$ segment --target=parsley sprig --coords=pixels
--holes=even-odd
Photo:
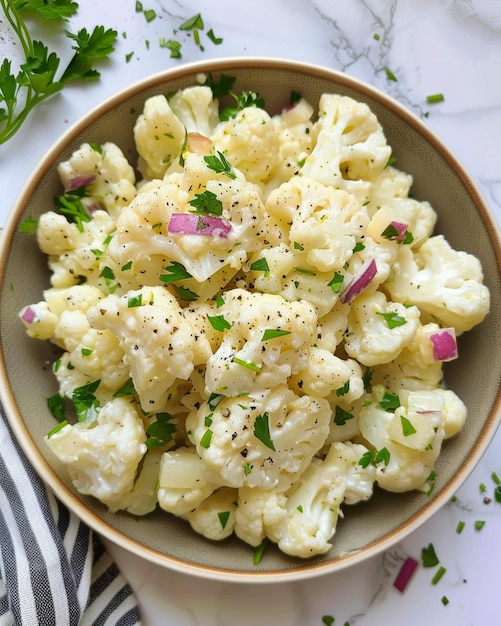
[[[0,67],[0,144],[5,143],[17,133],[33,109],[40,103],[61,90],[70,82],[76,80],[93,80],[99,78],[100,74],[93,66],[96,62],[106,58],[113,52],[118,32],[97,25],[90,34],[84,27],[75,34],[65,30],[65,35],[74,42],[72,48],[75,52],[64,70],[59,75],[60,57],[41,41],[33,40],[25,19],[26,16],[34,16],[53,25],[66,23],[78,10],[78,3],[68,0],[0,0],[0,5],[8,23],[19,40],[24,58],[18,71],[13,70],[11,60],[5,57]]]

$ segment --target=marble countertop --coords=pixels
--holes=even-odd
[[[340,70],[382,89],[426,120],[426,124],[453,150],[480,188],[495,217],[501,224],[501,174],[499,155],[501,137],[501,5],[498,0],[292,0],[217,0],[143,0],[143,8],[155,10],[156,18],[149,22],[136,10],[135,0],[81,0],[79,15],[70,22],[73,29],[100,23],[118,30],[119,42],[112,61],[102,69],[102,80],[85,88],[71,87],[39,107],[17,136],[0,148],[1,225],[28,175],[57,137],[90,108],[140,77],[187,62],[227,56],[272,56],[310,62]],[[494,490],[493,471],[501,476],[501,434],[499,430],[479,463],[458,492],[457,497],[397,545],[370,560],[334,574],[299,582],[249,586],[197,579],[169,571],[142,560],[107,541],[109,549],[137,594],[146,626],[314,626],[324,624],[323,616],[333,616],[335,625],[388,626],[439,624],[443,626],[480,626],[497,624],[500,620],[498,571],[501,554],[501,504],[484,500]],[[419,560],[422,548],[433,542],[446,573],[438,584],[431,584],[435,570],[420,567],[404,594],[395,590],[392,583],[403,558],[410,555]],[[206,39],[202,51],[188,33],[175,32],[184,21],[199,12],[221,42],[218,46]],[[180,60],[171,58],[169,51],[159,45],[160,39],[175,37],[182,43]],[[16,53],[11,39],[0,21],[0,48]],[[442,92],[446,99],[438,104],[427,104],[426,95]],[[480,531],[474,527],[477,519],[487,522]],[[462,534],[455,532],[460,521],[465,523]],[[385,68],[389,68],[397,80],[390,80]]]

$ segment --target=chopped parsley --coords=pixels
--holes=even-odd
[[[223,206],[221,201],[217,198],[216,194],[206,189],[202,194],[195,194],[195,198],[188,203],[196,209],[193,213],[208,215],[221,216],[223,212]]]
[[[175,286],[176,293],[180,300],[187,301],[194,301],[198,300],[199,296],[194,292],[189,289],[182,286]]]
[[[216,173],[221,173],[227,175],[229,178],[234,179],[236,178],[231,165],[228,161],[225,156],[221,151],[217,150],[215,155],[207,155],[203,157],[206,164],[208,168],[212,170]]]
[[[267,341],[267,340],[291,334],[291,331],[278,329],[265,329],[262,336],[261,341]]]
[[[205,449],[208,449],[210,446],[213,434],[213,431],[209,428],[207,428],[205,432],[200,441],[200,446]]]
[[[401,415],[402,432],[405,437],[407,437],[417,432],[415,427],[412,424],[408,418],[403,415]]]
[[[267,412],[256,416],[254,424],[254,433],[255,437],[261,441],[265,446],[274,451],[275,451],[275,447],[270,434],[269,423],[269,416]]]
[[[339,293],[343,284],[344,280],[344,276],[343,275],[336,272],[335,272],[334,276],[328,284],[332,289],[334,293]]]
[[[356,416],[337,405],[336,404],[334,415],[334,423],[339,426],[345,425],[347,421],[352,419]]]
[[[260,258],[250,264],[250,269],[254,271],[262,271],[267,273],[271,271],[270,270],[267,260],[264,258]]]
[[[156,421],[150,423],[146,430],[147,437],[146,441],[146,445],[148,449],[161,447],[171,442],[176,431],[176,424],[172,422],[173,416],[166,412],[162,412],[155,414]]]
[[[403,317],[399,315],[395,312],[377,312],[377,314],[383,317],[389,329],[392,329],[406,324],[407,320]]]
[[[74,389],[72,395],[72,399],[76,412],[78,421],[85,421],[92,413],[96,409],[100,406],[100,403],[94,392],[98,389],[101,381],[96,379],[95,381]]]
[[[162,282],[167,284],[175,282],[180,280],[187,279],[191,278],[192,276],[186,269],[182,264],[176,261],[171,261],[170,265],[164,268],[167,273],[159,276],[159,278]]]
[[[211,325],[216,331],[222,332],[231,328],[231,323],[227,321],[223,315],[211,316],[207,314],[207,318]]]
[[[49,410],[52,415],[57,421],[61,423],[65,420],[65,398],[58,393],[54,394],[54,395],[47,398],[47,405]]]
[[[255,107],[263,109],[265,108],[265,101],[258,93],[251,91],[244,91],[238,95],[231,93],[230,94],[236,101],[236,105],[233,107],[226,107],[221,111],[220,116],[221,121],[225,121],[236,117],[239,112],[245,108],[251,107]]]
[[[385,392],[382,398],[378,403],[379,407],[388,412],[393,412],[401,406],[399,397],[397,394],[389,392]]]
[[[230,511],[220,511],[222,512],[218,512],[218,517],[222,528],[224,529],[226,526],[228,522],[230,515]]]
[[[439,560],[435,550],[434,546],[431,542],[427,547],[422,548],[421,553],[421,559],[423,566],[427,568],[435,566],[439,564]]]
[[[237,357],[233,357],[233,362],[246,368],[253,371],[258,372],[261,370],[261,366],[253,362],[248,361],[244,361],[244,360]]]

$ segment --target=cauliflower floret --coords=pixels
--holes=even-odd
[[[53,211],[47,211],[40,216],[38,221],[36,233],[37,243],[41,251],[48,255],[60,255],[72,251],[76,246],[81,235],[76,224],[68,222],[65,216]]]
[[[322,272],[329,272],[342,269],[351,256],[358,238],[362,236],[369,220],[366,210],[356,198],[347,192],[327,185],[303,174],[292,178],[270,193],[265,204],[267,212],[290,225],[289,242],[290,247],[299,247],[305,250],[305,259],[308,264]]]
[[[279,295],[289,301],[306,301],[313,306],[316,313],[319,317],[327,314],[338,302],[339,296],[333,289],[330,284],[334,276],[333,272],[321,273],[309,267],[305,259],[305,252],[290,249],[285,243],[269,248],[265,248],[257,255],[251,258],[250,271],[247,277],[247,286],[261,292]],[[252,269],[257,264],[265,262],[269,270]]]
[[[224,333],[220,346],[207,361],[206,386],[208,393],[222,393],[227,396],[237,396],[250,390],[265,390],[285,383],[292,374],[306,367],[307,352],[299,350],[308,345],[314,336],[317,319],[313,308],[306,301],[288,302],[281,297],[273,294],[250,293],[239,288],[225,292],[224,303],[218,310],[218,314],[222,315],[229,327]]]
[[[138,118],[134,127],[134,137],[137,150],[139,154],[138,168],[145,179],[149,180],[157,178],[162,178],[170,164],[180,156],[186,133],[185,126],[172,110],[167,99],[164,95],[156,95],[147,99],[144,105],[142,114]]]
[[[188,133],[198,133],[206,137],[210,137],[219,122],[219,108],[218,101],[213,99],[213,94],[211,88],[207,86],[197,85],[177,91],[169,100],[170,107],[175,114],[183,124]]]
[[[247,180],[254,183],[265,183],[270,177],[274,168],[280,162],[279,141],[270,115],[263,109],[256,106],[242,108],[235,116],[224,122],[220,123],[212,134],[211,138],[215,146],[226,155],[231,155],[231,165],[241,171]]]
[[[45,439],[51,451],[69,470],[73,483],[80,493],[94,496],[114,511],[121,508],[122,499],[132,490],[138,466],[146,451],[146,437],[142,419],[127,398],[116,398],[102,406],[97,414],[97,420],[92,422],[79,422],[73,425],[69,424]]]
[[[55,329],[59,320],[58,316],[53,313],[45,300],[40,302],[23,307],[19,313],[19,317],[25,326],[27,333],[30,337],[42,340],[51,339],[54,335]]]
[[[238,491],[238,505],[235,512],[235,521],[234,532],[241,539],[252,546],[257,547],[268,534],[268,530],[278,527],[284,523],[287,514],[286,507],[286,497],[284,493],[274,489],[263,489],[256,487],[243,486]]]
[[[401,247],[393,270],[385,285],[393,300],[413,303],[444,326],[453,326],[458,335],[469,330],[482,321],[489,311],[490,299],[488,288],[482,283],[483,275],[480,261],[474,256],[466,252],[454,250],[441,234],[428,239],[418,250],[414,251],[407,246]]]
[[[212,172],[202,156],[190,153],[186,158],[184,172],[170,175],[162,182],[148,185],[122,213],[117,222],[117,232],[108,249],[109,255],[119,267],[130,262],[147,261],[156,257],[166,258],[181,264],[194,280],[181,283],[199,295],[199,285],[217,275],[214,285],[224,285],[243,266],[249,254],[261,246],[260,218],[264,210],[260,196],[255,186],[238,177],[234,179]],[[196,204],[207,200],[215,204],[218,215],[196,214]],[[178,228],[173,226],[173,219],[177,219]],[[208,224],[213,226],[204,231]]]
[[[51,283],[54,287],[63,288],[75,285],[84,278],[89,283],[96,284],[106,289],[106,280],[101,275],[104,265],[102,261],[100,252],[104,252],[109,236],[115,231],[115,221],[105,210],[95,210],[90,221],[82,222],[81,230],[74,224],[63,225],[66,219],[50,212],[41,216],[37,232],[37,239],[43,252],[49,255],[48,265],[51,272]]]
[[[402,492],[420,488],[427,480],[439,455],[444,437],[443,416],[444,400],[439,390],[409,392],[402,389],[397,397],[399,406],[394,411],[386,410],[385,396],[381,397],[381,402],[373,402],[362,407],[359,414],[359,425],[361,433],[370,446],[378,452],[375,456],[376,464],[376,480],[383,489],[394,492]],[[379,458],[381,451],[386,453]]]
[[[226,538],[232,534],[235,524],[235,513],[237,505],[237,490],[226,487],[221,487],[210,495],[195,509],[186,514],[186,518],[194,530],[200,534],[212,540],[218,541]]]
[[[159,478],[158,503],[163,510],[179,516],[186,516],[189,512],[194,510],[221,485],[210,482],[207,478],[207,474],[204,463],[193,447],[180,447],[175,450],[164,452],[161,462]]]
[[[235,398],[222,398],[216,407],[210,400],[203,403],[198,409],[191,412],[186,421],[186,428],[204,463],[208,479],[217,483],[239,488],[245,485],[267,489],[275,488],[283,492],[298,475],[303,472],[327,436],[331,414],[327,401],[305,395],[300,397],[283,385],[260,394],[242,395]]]
[[[339,448],[345,444],[333,444],[324,460],[314,458],[304,472],[287,493],[287,516],[283,523],[268,529],[269,537],[278,544],[279,548],[286,554],[306,558],[327,552],[331,547],[330,541],[335,533],[338,518],[341,513],[340,508],[345,496],[346,482],[346,474],[348,467],[346,456]]]
[[[345,476],[346,482],[344,500],[346,504],[350,505],[369,500],[372,496],[376,473],[376,469],[374,465],[370,464],[366,466],[360,464],[360,460],[368,450],[363,444],[355,443],[351,441],[345,441],[347,442],[335,444],[339,455],[343,457],[346,461],[347,466]]]
[[[356,361],[349,359],[345,360],[324,349],[313,346],[308,349],[307,360],[307,367],[291,377],[289,381],[290,387],[297,393],[304,393],[318,397],[326,398],[332,391],[336,391],[341,395],[345,389],[346,401],[354,400],[362,395],[364,389],[361,368]]]
[[[298,102],[285,109],[279,114],[272,117],[272,119],[279,142],[279,161],[274,170],[272,178],[268,182],[266,187],[265,196],[273,189],[300,172],[300,164],[312,150],[312,132],[313,124],[312,120],[314,109],[303,97]]]
[[[376,196],[371,199],[378,207],[367,227],[366,234],[378,243],[393,241],[395,246],[400,245],[408,245],[412,248],[417,248],[432,235],[438,217],[431,205],[425,201],[421,201],[411,198],[389,198]]]
[[[166,401],[166,392],[177,378],[187,380],[193,370],[193,363],[196,350],[193,331],[176,299],[162,287],[145,287],[140,290],[129,292],[122,296],[110,295],[89,310],[88,317],[92,328],[111,331],[117,338],[130,368],[130,372],[143,409],[148,412],[162,409]]]
[[[85,142],[71,156],[69,160],[59,163],[58,172],[66,192],[70,193],[81,187],[86,186],[85,196],[92,199],[113,216],[117,215],[121,208],[128,205],[136,193],[134,171],[121,150],[115,143],[107,142],[98,147]]]
[[[326,185],[330,185],[354,193],[361,200],[366,200],[370,185],[387,165],[392,150],[387,144],[383,130],[375,115],[365,103],[358,102],[348,97],[335,94],[324,94],[320,97],[318,120],[314,126],[315,142],[312,152],[305,162],[302,169],[303,175],[314,179]]]
[[[121,502],[121,508],[136,516],[140,516],[145,515],[151,512],[156,508],[158,500],[158,479],[161,460],[163,454],[163,450],[152,449],[147,451],[143,458],[137,478],[131,491],[125,495]]]
[[[418,328],[420,312],[416,306],[407,307],[397,302],[388,302],[384,294],[380,291],[370,294],[363,293],[352,302],[352,307],[348,316],[348,326],[344,344],[347,354],[364,365],[371,366],[389,362],[396,358],[403,348],[411,343]]]
[[[454,391],[447,389],[440,389],[436,391],[442,395],[444,401],[443,412],[443,418],[442,422],[444,430],[444,440],[453,437],[461,431],[467,418],[467,409],[463,401],[458,397]]]

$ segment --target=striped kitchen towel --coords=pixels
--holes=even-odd
[[[15,440],[0,405],[0,626],[135,626],[141,624],[139,609],[134,594],[114,562],[104,548],[100,538],[54,497],[33,469]]]

